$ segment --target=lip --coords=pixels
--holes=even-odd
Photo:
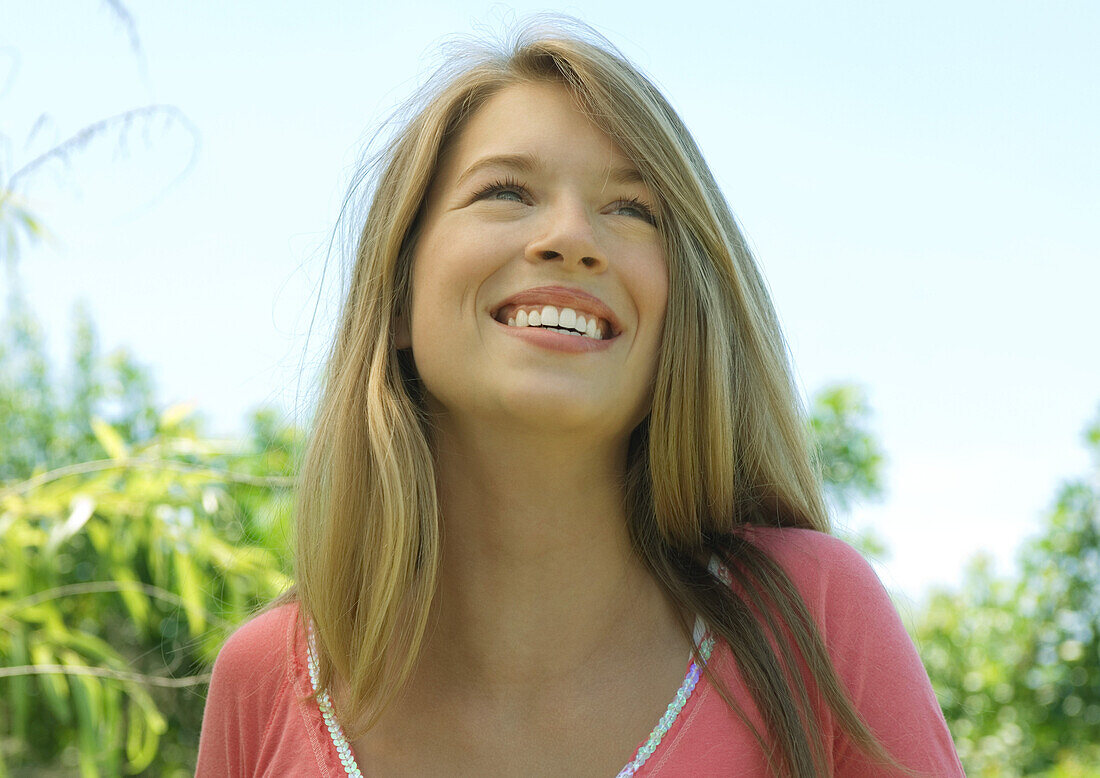
[[[495,322],[497,313],[506,305],[528,305],[542,303],[562,307],[580,308],[595,314],[609,323],[612,331],[611,336],[600,341],[586,339],[596,343],[606,343],[616,338],[622,331],[622,325],[612,310],[599,298],[579,288],[559,286],[541,286],[522,291],[496,304],[490,312]],[[573,336],[550,332],[545,334],[557,335],[568,338],[575,338]],[[528,329],[511,327],[510,329]]]

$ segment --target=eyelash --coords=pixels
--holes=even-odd
[[[474,199],[477,200],[504,191],[512,191],[517,194],[526,195],[527,191],[523,185],[512,177],[490,182],[476,193]],[[617,202],[618,208],[633,208],[639,211],[643,220],[656,226],[656,218],[651,207],[643,201],[637,198],[628,198]]]

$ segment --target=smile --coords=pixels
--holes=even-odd
[[[610,328],[607,322],[590,312],[578,311],[573,308],[548,305],[508,305],[500,309],[495,316],[496,320],[511,327],[538,327],[552,329],[568,334],[600,340],[607,339]]]
[[[556,327],[568,331],[572,330],[590,339],[611,340],[621,334],[623,328],[612,308],[596,295],[579,287],[545,285],[528,289],[514,294],[499,303],[489,313],[498,323],[520,329]]]

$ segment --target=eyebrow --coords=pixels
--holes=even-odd
[[[532,174],[545,166],[537,156],[524,153],[490,155],[480,159],[469,166],[459,177],[456,182],[456,186],[461,186],[465,180],[477,172],[492,167],[511,169],[521,173]],[[612,168],[609,173],[609,180],[621,185],[634,184],[645,184],[644,180],[640,171],[632,166],[617,166]]]

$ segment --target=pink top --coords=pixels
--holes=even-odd
[[[745,536],[772,556],[792,579],[814,617],[833,662],[859,712],[883,744],[902,763],[936,778],[965,776],[923,664],[888,595],[872,568],[855,549],[831,535],[796,528],[752,528]],[[206,705],[199,748],[197,777],[315,775],[337,778],[347,774],[316,702],[304,698],[312,692],[306,656],[307,636],[295,628],[298,605],[289,604],[263,614],[246,623],[229,638],[216,660]],[[703,675],[660,742],[635,775],[665,778],[708,776],[769,776],[765,756],[749,731]],[[893,775],[869,762],[850,744],[817,693],[809,696],[823,716],[826,754],[834,776],[873,777]],[[728,645],[719,640],[709,661],[761,733],[767,730],[737,669]],[[370,775],[370,764],[361,764],[363,772]],[[635,755],[624,755],[624,765]]]

